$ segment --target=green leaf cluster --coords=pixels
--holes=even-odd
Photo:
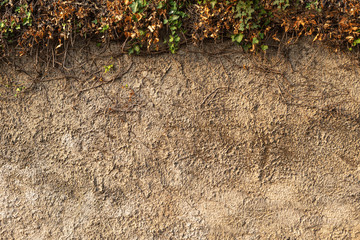
[[[168,27],[170,31],[169,38],[169,39],[165,41],[168,43],[169,49],[171,53],[175,53],[176,51],[179,47],[180,41],[181,39],[179,35],[182,31],[182,23],[183,25],[182,19],[186,17],[187,17],[186,13],[180,10],[183,6],[182,4],[178,5],[177,1],[173,0],[170,0],[169,3],[170,7],[169,16],[170,17],[163,20],[164,25],[168,26]]]

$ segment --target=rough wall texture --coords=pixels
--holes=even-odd
[[[69,77],[63,78],[59,70],[48,67],[47,78],[39,78],[36,84],[30,85],[41,70],[31,59],[18,60],[17,64],[25,67],[25,71],[3,66],[3,80],[7,77],[16,79],[32,89],[15,97],[1,87],[0,124],[0,233],[2,239],[360,239],[360,88],[359,69],[354,61],[342,54],[336,54],[304,41],[278,54],[268,51],[268,61],[242,53],[235,46],[219,51],[228,44],[206,45],[201,49],[193,47],[184,48],[176,55],[167,54],[138,57],[110,56],[119,46],[113,45],[105,52],[89,46],[69,51],[66,65],[75,69],[64,73]],[[104,65],[114,64],[112,71],[104,73]]]

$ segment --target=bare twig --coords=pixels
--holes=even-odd
[[[101,87],[106,84],[112,83],[115,80],[119,78],[121,79],[123,76],[129,72],[133,64],[132,60],[128,68],[122,73],[120,73],[115,76],[109,80],[107,81],[102,81],[100,84],[96,85],[96,81],[93,86],[80,90],[75,94],[78,96],[82,93],[87,91]],[[72,96],[75,95],[74,93]]]
[[[203,108],[203,106],[210,97],[214,98],[218,91],[222,89],[224,89],[231,90],[229,89],[235,90],[235,89],[228,87],[218,87],[205,97],[201,104],[200,103],[200,108]]]

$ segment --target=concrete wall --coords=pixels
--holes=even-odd
[[[99,49],[92,45],[81,46],[69,51],[64,61],[66,69],[56,68],[56,61],[32,58],[17,59],[2,66],[0,116],[0,234],[2,239],[360,239],[360,118],[359,114],[360,84],[357,62],[344,54],[334,53],[304,40],[281,51],[270,48],[267,53],[256,56],[245,54],[238,48],[225,43],[216,45],[206,44],[201,48],[183,47],[177,55],[168,54],[140,56],[115,55],[119,47],[115,44],[108,49]],[[16,84],[27,87],[15,96]],[[113,68],[105,74],[104,67],[112,64]]]

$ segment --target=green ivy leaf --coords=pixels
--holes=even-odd
[[[140,51],[140,46],[138,45],[137,44],[134,48],[135,52],[138,54]]]
[[[262,39],[264,39],[264,33],[259,33],[259,37]]]
[[[356,44],[360,44],[360,37],[359,39],[357,39],[353,42]]]
[[[179,15],[172,15],[169,20],[170,21],[174,21],[178,19],[179,19]]]
[[[163,8],[164,4],[163,6],[163,2],[160,2],[158,6],[157,5],[157,9],[159,9]]]
[[[2,6],[8,2],[8,0],[5,0],[1,2],[0,6]]]
[[[261,49],[264,51],[266,51],[268,48],[268,46],[266,45],[261,45]]]
[[[187,14],[183,12],[178,12],[179,15],[183,18],[187,17]]]
[[[244,36],[241,32],[240,34],[234,35],[231,36],[233,42],[241,43],[241,42],[243,39]]]
[[[137,13],[139,9],[139,8],[138,4],[139,6],[138,1],[134,1],[130,6],[130,8],[131,8],[133,13]]]

